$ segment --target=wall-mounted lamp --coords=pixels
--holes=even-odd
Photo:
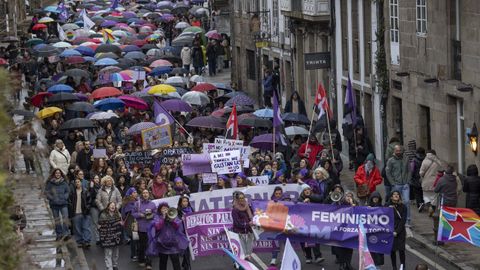
[[[478,130],[475,123],[474,123],[471,131],[468,135],[469,139],[470,147],[472,151],[475,155],[476,157],[478,150]]]

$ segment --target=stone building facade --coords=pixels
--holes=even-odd
[[[10,36],[17,36],[18,32],[22,30],[19,26],[26,18],[26,4],[25,0],[0,0],[0,41],[3,37]]]
[[[470,149],[467,134],[474,123],[480,123],[479,107],[480,95],[480,78],[477,74],[480,67],[480,6],[477,1],[445,0],[385,0],[385,17],[387,29],[387,48],[390,76],[390,88],[388,110],[388,134],[398,136],[405,143],[414,139],[419,146],[436,150],[439,157],[455,165],[459,171],[463,172],[468,164],[477,163],[478,160]]]

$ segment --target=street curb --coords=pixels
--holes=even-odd
[[[454,256],[450,254],[444,249],[440,247],[436,246],[432,244],[425,238],[418,233],[417,233],[412,230],[414,232],[414,236],[409,238],[408,239],[424,248],[428,249],[431,252],[437,255],[449,264],[457,269],[462,270],[473,270],[477,269],[463,262],[457,262],[460,260]]]

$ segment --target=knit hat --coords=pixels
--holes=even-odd
[[[304,168],[300,170],[299,173],[300,174],[304,177],[306,177],[308,174],[308,169]]]
[[[136,192],[136,189],[133,187],[132,187],[128,189],[126,193],[126,196],[130,196],[134,193],[132,192]]]
[[[224,181],[228,181],[229,180],[228,176],[224,175],[219,175],[218,177],[224,180]]]
[[[279,178],[279,177],[284,175],[283,171],[281,170],[279,171],[277,171],[275,175],[275,178]]]
[[[371,161],[375,162],[375,157],[373,153],[369,153],[366,158],[367,161]]]
[[[301,187],[301,192],[305,191],[307,189],[311,189],[311,187],[307,184],[303,184],[299,187]]]
[[[242,177],[240,178],[245,179],[248,177],[244,174],[246,173],[240,172],[237,174],[237,177]]]
[[[181,177],[177,177],[174,179],[174,183],[181,182],[183,182],[183,179]]]

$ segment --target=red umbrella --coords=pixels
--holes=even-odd
[[[123,94],[121,91],[116,88],[112,87],[102,87],[93,91],[90,97],[92,99],[100,99],[104,98],[111,97],[119,96]]]
[[[79,56],[71,56],[66,59],[66,63],[71,64],[78,64],[85,63],[85,59],[83,57]]]
[[[196,91],[203,92],[212,91],[217,89],[213,84],[207,83],[198,83],[198,84],[194,86],[191,90]]]
[[[35,24],[32,28],[32,30],[36,31],[39,30],[46,29],[47,27],[47,25],[43,24],[39,23],[41,24]]]
[[[8,63],[8,61],[3,58],[0,58],[0,65],[7,65]]]
[[[124,95],[122,96],[120,96],[119,99],[123,101],[125,104],[125,106],[140,110],[147,110],[149,107],[147,103],[142,99],[134,96]]]
[[[150,67],[155,68],[155,67],[166,66],[171,66],[169,67],[173,66],[173,64],[167,60],[161,59],[157,60],[156,60],[150,64]]]
[[[135,40],[130,43],[133,45],[137,45],[135,46],[141,47],[147,43],[147,41],[142,39],[137,39],[139,40]]]
[[[49,97],[53,95],[53,93],[47,92],[39,92],[39,93],[31,97],[30,102],[33,106],[37,107],[41,107],[44,102],[45,98]]]

